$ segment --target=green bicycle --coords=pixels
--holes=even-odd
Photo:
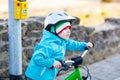
[[[81,65],[81,69],[82,68],[87,71],[87,75],[86,76],[82,76],[79,66],[80,67],[79,65],[82,64],[83,58],[88,51],[88,49],[84,51],[81,56],[73,58],[70,60],[65,61],[61,61],[63,67],[59,70],[58,74],[58,76],[61,71],[66,71],[70,68],[72,67],[70,66],[74,66],[74,71],[68,76],[63,80],[91,80],[91,76],[89,72],[89,70],[86,66],[82,67]]]

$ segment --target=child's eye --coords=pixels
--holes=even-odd
[[[69,26],[69,30],[70,29],[73,27]]]

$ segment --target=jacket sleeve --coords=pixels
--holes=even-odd
[[[69,40],[71,39],[67,40],[66,41],[66,49],[69,50],[75,50],[83,52],[85,49],[86,46],[87,48],[87,43],[85,42],[80,42],[73,40]]]
[[[33,53],[32,59],[35,63],[36,64],[42,66],[49,67],[49,68],[53,65],[54,61],[54,59],[49,56],[52,54],[52,50],[50,50],[50,48],[45,46],[37,45],[34,50],[34,55]]]

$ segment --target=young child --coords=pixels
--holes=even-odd
[[[80,42],[69,39],[71,32],[71,21],[74,20],[75,20],[75,18],[71,16],[67,13],[63,11],[53,11],[55,12],[51,12],[46,18],[44,22],[44,26],[43,35],[41,40],[40,43],[37,44],[34,49],[34,53],[28,66],[26,70],[25,74],[27,78],[27,80],[54,80],[58,71],[58,69],[62,66],[60,62],[59,61],[63,60],[64,56],[65,56],[66,50],[71,50],[84,51],[85,49],[85,47],[93,47],[93,44],[91,42],[85,43],[87,42]],[[54,68],[51,68],[52,67]]]

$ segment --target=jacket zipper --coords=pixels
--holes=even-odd
[[[40,76],[42,76],[46,70],[46,67],[44,67],[41,72]]]

